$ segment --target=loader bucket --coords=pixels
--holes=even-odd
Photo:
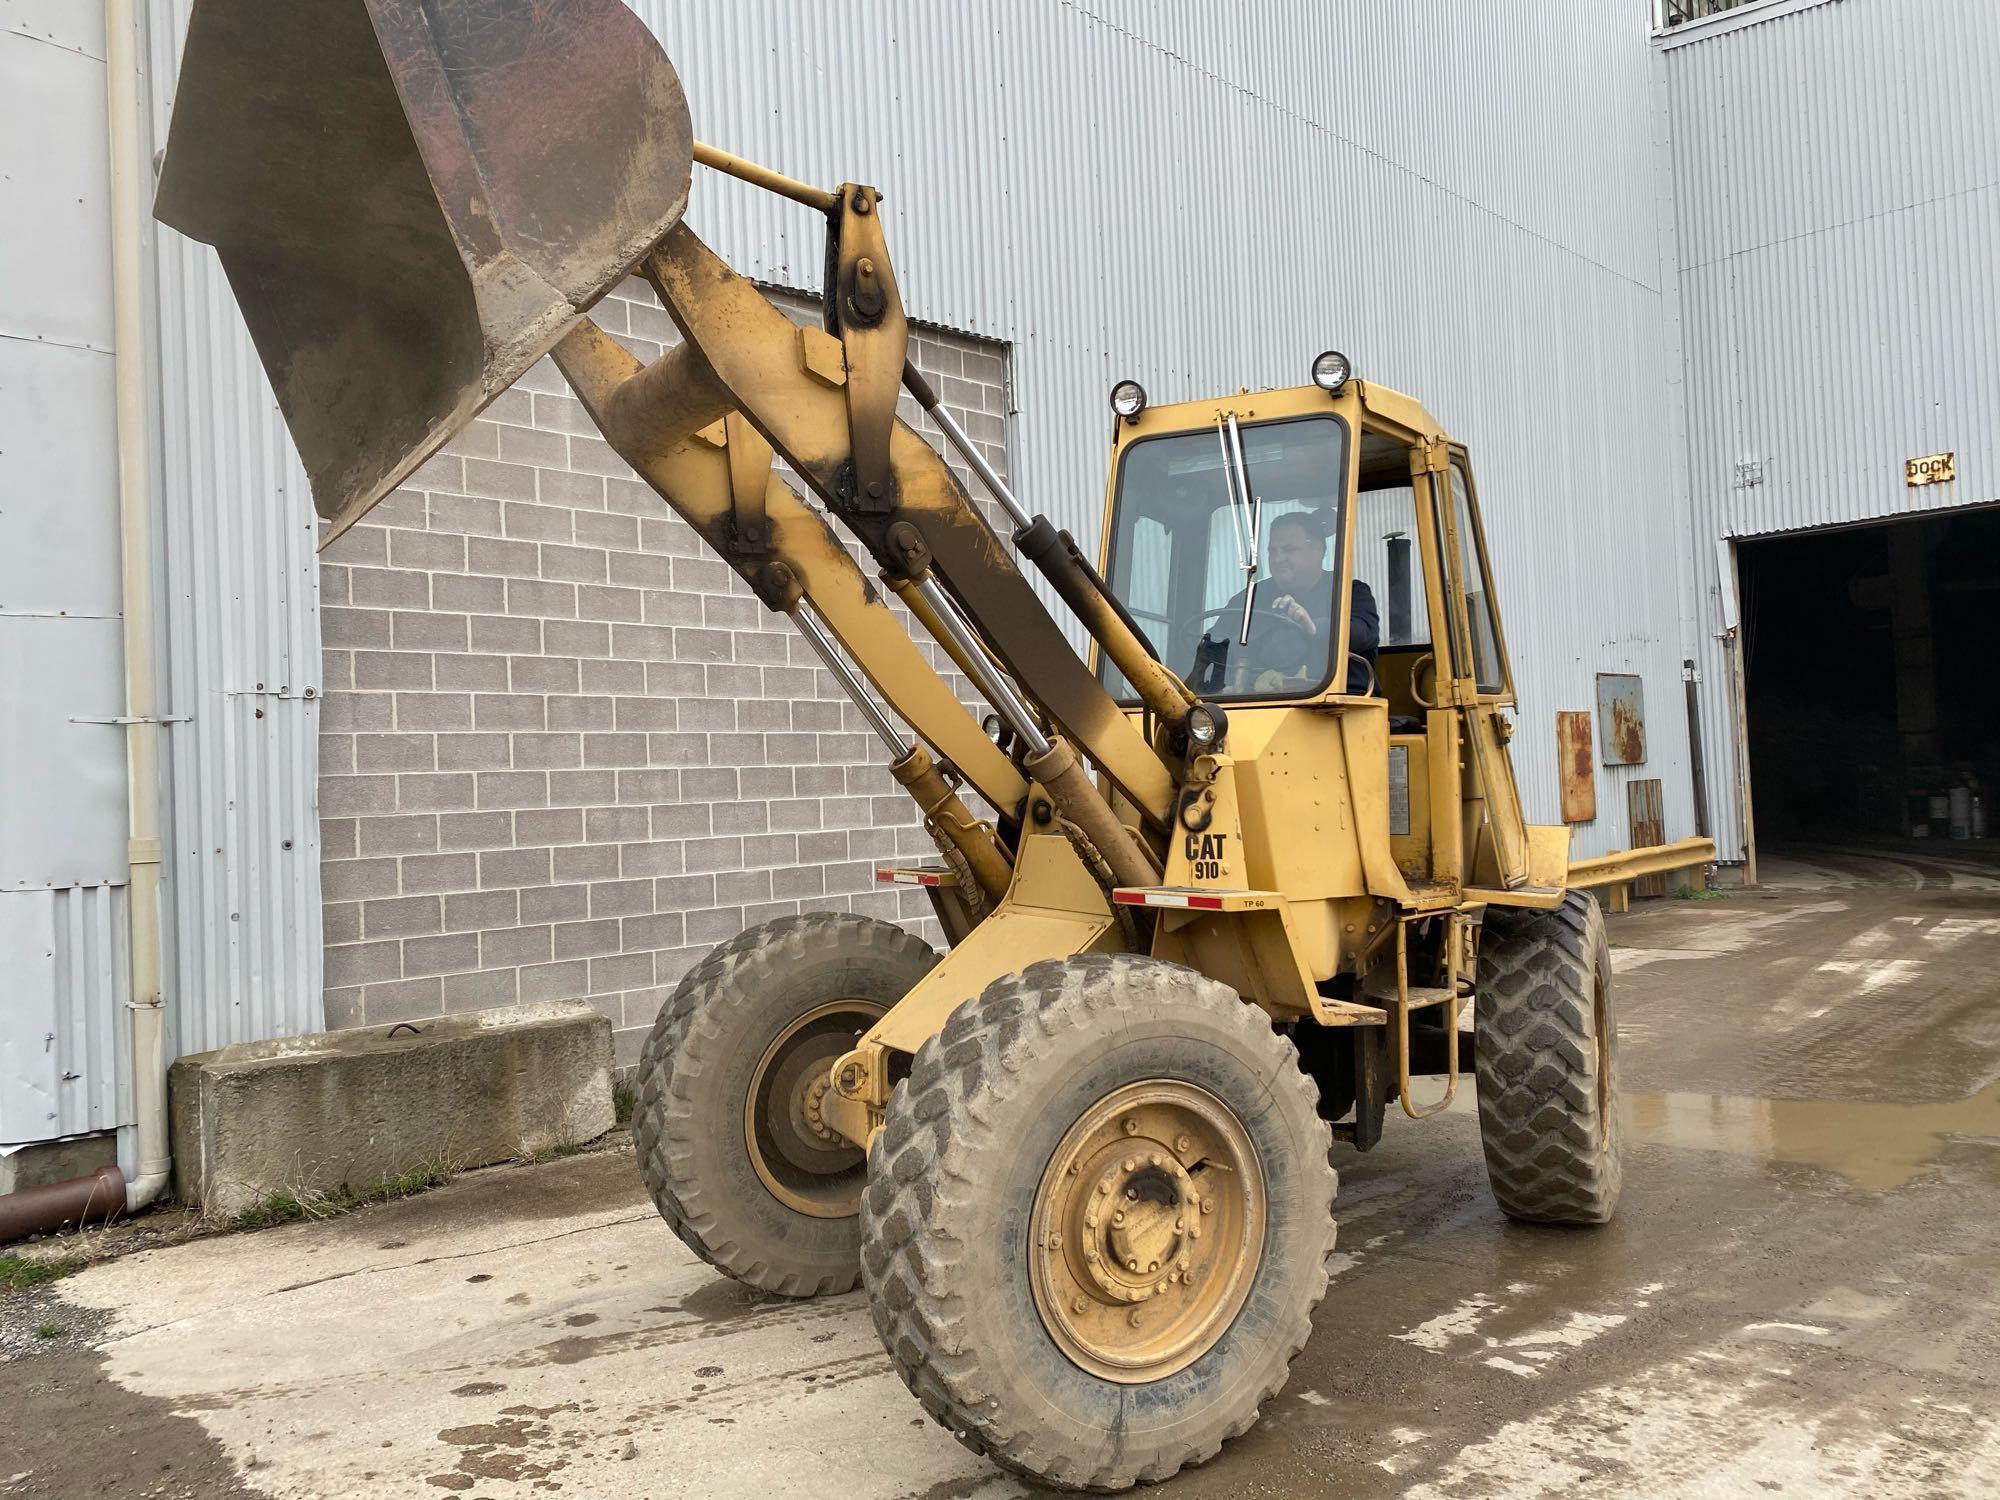
[[[163,222],[216,247],[312,483],[315,507],[336,536],[398,484],[546,351],[682,217],[693,165],[689,112],[677,77],[661,47],[621,0],[195,0],[154,212]]]

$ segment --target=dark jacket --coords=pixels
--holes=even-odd
[[[1352,660],[1348,662],[1345,692],[1355,695],[1366,694],[1377,654],[1380,629],[1378,608],[1372,591],[1366,583],[1357,578],[1352,589],[1349,652],[1366,660],[1368,667]],[[1332,641],[1331,586],[1312,591],[1326,602],[1316,608],[1308,606],[1320,643]],[[1257,584],[1259,608],[1288,592],[1266,579]],[[1224,607],[1223,621],[1233,622],[1240,616],[1244,593],[1239,590]]]

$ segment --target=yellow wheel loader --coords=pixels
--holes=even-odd
[[[928,888],[951,947],[942,956],[898,926],[844,913],[782,918],[717,947],[666,1002],[644,1052],[635,1127],[645,1180],[666,1222],[700,1257],[747,1284],[796,1298],[865,1288],[887,1353],[926,1409],[972,1449],[1045,1484],[1106,1490],[1166,1478],[1248,1428],[1309,1335],[1334,1240],[1332,1143],[1371,1148],[1392,1106],[1417,1119],[1446,1107],[1470,1066],[1493,1193],[1509,1216],[1573,1224],[1608,1220],[1620,1188],[1608,963],[1601,915],[1581,886],[1712,858],[1703,840],[1572,865],[1566,828],[1525,825],[1507,749],[1513,690],[1469,456],[1419,402],[1352,374],[1340,354],[1299,350],[1299,386],[1158,405],[1133,381],[1112,392],[1110,485],[1097,559],[1010,493],[907,360],[907,320],[873,187],[813,187],[695,142],[673,67],[621,0],[196,0],[156,212],[218,249],[334,536],[355,521],[532,364],[550,352],[612,447],[813,649],[872,725],[940,850],[937,863],[879,874]],[[681,221],[696,162],[810,206],[828,225],[823,327],[798,327]],[[633,272],[652,285],[683,339],[643,368],[587,311]],[[997,536],[943,460],[895,411],[909,390],[1012,521]],[[968,711],[914,641],[907,619],[938,643],[991,712]],[[1090,641],[1080,655],[1028,575],[1044,580]],[[830,521],[860,540],[878,575],[858,567]]]

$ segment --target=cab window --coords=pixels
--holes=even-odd
[[[1504,691],[1505,671],[1495,619],[1490,583],[1474,519],[1469,478],[1462,459],[1454,456],[1450,468],[1451,503],[1458,550],[1456,572],[1464,581],[1468,627],[1470,632],[1470,664],[1477,689],[1487,694]]]
[[[1119,467],[1107,579],[1167,664],[1205,698],[1221,700],[1317,695],[1332,681],[1342,621],[1335,609],[1348,437],[1344,422],[1332,417],[1313,417],[1212,429],[1139,440],[1124,450]],[[1114,697],[1130,704],[1138,697],[1108,658],[1100,658],[1100,677]]]

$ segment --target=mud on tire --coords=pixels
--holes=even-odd
[[[643,1049],[637,1073],[633,1127],[640,1170],[659,1213],[676,1235],[709,1265],[751,1286],[785,1296],[804,1297],[848,1291],[858,1279],[860,1231],[857,1217],[816,1217],[785,1204],[766,1186],[753,1163],[745,1123],[746,1100],[770,1041],[813,1010],[839,1000],[861,1001],[886,1011],[937,962],[937,953],[918,937],[887,922],[849,914],[820,913],[776,919],[720,945],[686,975],[661,1011]]]
[[[863,1274],[876,1327],[900,1374],[927,1411],[965,1445],[1011,1471],[1059,1488],[1114,1490],[1167,1478],[1249,1428],[1311,1333],[1310,1315],[1327,1288],[1326,1260],[1333,1247],[1331,1137],[1290,1048],[1262,1012],[1222,985],[1178,965],[1126,955],[1087,955],[1035,964],[962,1005],[918,1054],[872,1147],[862,1213]],[[1246,1299],[1218,1338],[1185,1367],[1144,1384],[1119,1383],[1088,1372],[1060,1349],[1038,1309],[1031,1281],[1032,1204],[1061,1140],[1094,1106],[1135,1081],[1164,1079],[1195,1086],[1226,1106],[1245,1130],[1264,1180],[1263,1246]]]
[[[1609,1005],[1610,967],[1603,918],[1594,897],[1574,891],[1553,911],[1489,907],[1480,944],[1475,1026],[1476,1075],[1482,1143],[1493,1193],[1504,1213],[1522,1221],[1601,1225],[1613,1216],[1622,1181],[1613,1068],[1615,1025]]]

